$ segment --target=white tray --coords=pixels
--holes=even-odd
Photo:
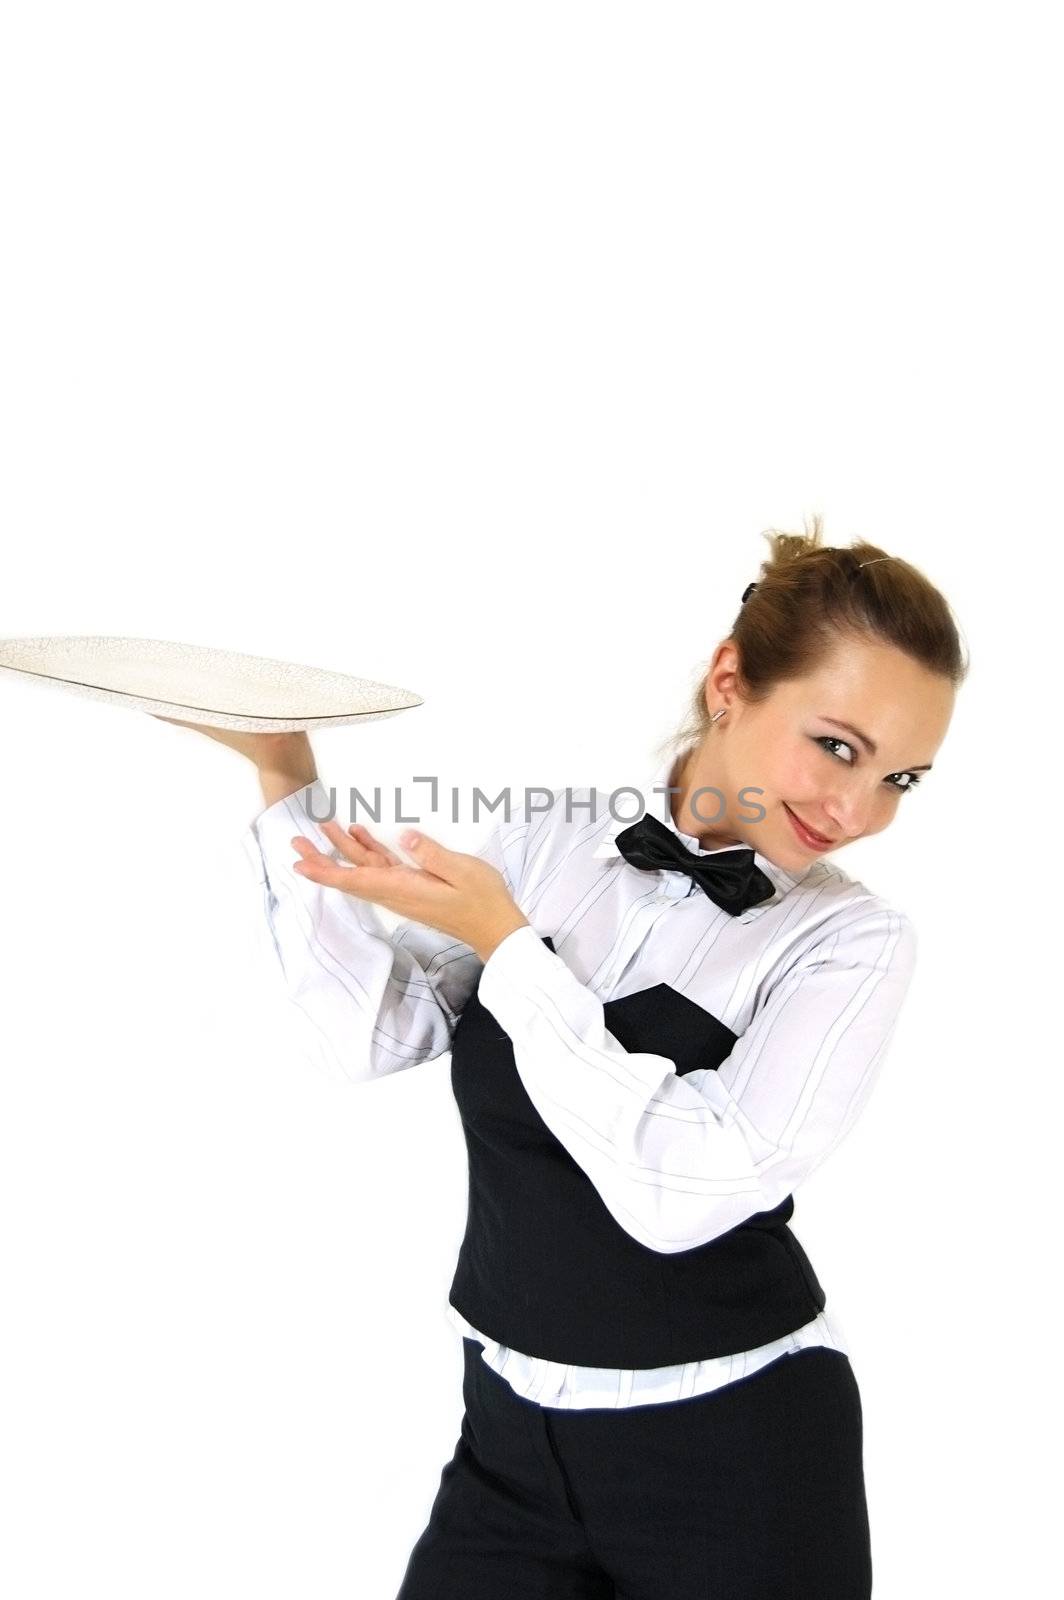
[[[297,663],[174,641],[106,636],[46,636],[0,639],[0,683],[5,676],[144,711],[235,730],[285,732],[379,720],[424,702],[418,694],[391,685]]]

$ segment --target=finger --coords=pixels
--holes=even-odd
[[[387,861],[397,866],[405,865],[402,859],[380,841],[376,840],[366,827],[360,824],[351,824],[347,830],[348,835],[383,861]]]
[[[361,868],[366,867],[384,869],[389,866],[372,852],[365,849],[355,841],[347,840],[342,865]],[[289,841],[304,862],[337,865],[334,858],[322,850],[311,840],[304,836],[295,836]]]
[[[384,867],[391,865],[397,867],[405,865],[402,860],[376,839],[361,825],[351,825],[345,832],[336,821],[321,825],[328,839],[354,864]]]
[[[449,883],[460,881],[468,857],[459,852],[451,851],[430,836],[415,830],[409,830],[401,836],[400,841],[420,867]]]
[[[340,851],[346,860],[357,866],[365,865],[383,867],[389,863],[375,850],[364,845],[344,832],[336,822],[320,823],[322,830],[330,844]],[[318,854],[317,847],[304,836],[295,836],[290,843],[304,856],[313,851]]]
[[[429,904],[425,894],[424,881],[427,875],[412,868],[390,866],[378,867],[339,863],[313,850],[292,866],[294,874],[328,888],[336,888],[355,897],[372,901],[390,910],[417,918]],[[416,888],[409,881],[416,880]]]
[[[338,862],[312,848],[291,868],[297,876],[308,879],[322,886],[341,889],[345,892],[371,899],[376,899],[391,878],[393,869],[361,866],[354,863]]]
[[[314,859],[320,856],[324,860],[329,859],[311,840],[304,836],[294,836],[290,842],[303,859]]]
[[[318,825],[331,844],[348,860],[357,865],[365,860],[366,848],[350,835],[334,820],[327,820]]]

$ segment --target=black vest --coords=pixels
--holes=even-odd
[[[524,1354],[582,1366],[637,1369],[677,1364],[756,1348],[811,1321],[827,1300],[804,1251],[786,1224],[794,1212],[792,1195],[703,1245],[673,1254],[653,1250],[633,1238],[614,1220],[591,1181],[540,1117],[517,1072],[511,1039],[479,999],[479,985],[463,1009],[452,1042],[451,1081],[467,1144],[469,1175],[467,1224],[448,1300],[476,1329]],[[730,1053],[738,1036],[705,1009],[664,982],[603,1004],[607,1029],[629,1051],[654,1051],[674,1061],[678,1074],[719,1066]]]

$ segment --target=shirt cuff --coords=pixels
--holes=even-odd
[[[261,882],[269,881],[264,858],[272,851],[277,859],[293,864],[300,858],[290,840],[297,835],[304,835],[322,852],[337,860],[343,859],[313,817],[329,820],[330,795],[317,777],[313,782],[276,801],[258,814],[245,830],[242,841],[246,856],[257,879]]]
[[[559,965],[567,975],[568,969],[558,956],[547,947],[542,937],[531,924],[524,924],[511,931],[497,944],[484,965],[480,983],[480,994],[483,1004],[488,1004],[485,994],[485,987],[494,990],[497,978],[499,988],[509,984],[529,981],[541,983],[556,981],[551,972]]]
[[[585,1110],[603,1099],[601,1075],[587,1069],[589,1055],[607,1055],[622,1067],[616,1081],[618,1101],[628,1105],[636,1098],[647,1100],[675,1068],[671,1062],[656,1054],[625,1051],[607,1030],[603,1004],[593,990],[581,983],[561,957],[549,948],[530,924],[510,932],[494,949],[482,969],[478,992],[480,1002],[491,1012],[519,1050],[517,1064],[527,1090],[532,1080],[572,1110],[585,1101]],[[607,1126],[614,1126],[614,1115],[604,1117]]]

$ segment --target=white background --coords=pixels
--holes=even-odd
[[[797,1196],[795,1223],[850,1342],[863,1400],[877,1600],[1044,1591],[1056,1549],[1057,1353],[1056,922],[1061,373],[1060,57],[1044,5],[499,5],[39,4],[4,10],[0,46],[0,633],[149,635],[276,656],[409,686],[426,704],[391,720],[314,737],[324,782],[402,785],[427,772],[459,788],[636,782],[769,550],[760,530],[823,513],[827,543],[866,537],[918,564],[952,601],[973,665],[935,771],[883,834],[839,862],[908,909],[920,930],[920,966],[880,1085],[855,1133]],[[4,763],[0,1175],[0,1587],[15,1600],[80,1594],[392,1600],[458,1433],[461,1347],[443,1312],[465,1216],[465,1155],[445,1057],[362,1089],[328,1082],[306,1062],[262,952],[260,897],[239,841],[262,802],[251,766],[201,735],[0,674]],[[482,830],[421,813],[424,830],[464,850]]]

